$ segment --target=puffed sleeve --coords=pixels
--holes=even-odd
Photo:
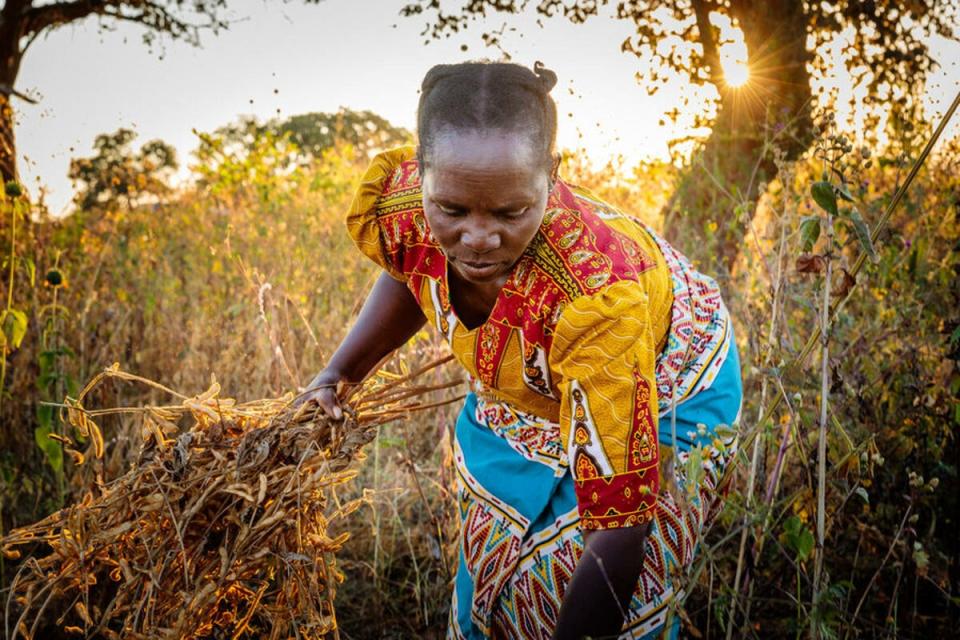
[[[659,487],[658,462],[658,418],[655,376],[655,342],[651,322],[648,294],[638,282],[618,282],[593,295],[574,299],[562,312],[555,332],[550,355],[551,366],[560,376],[561,405],[560,416],[561,433],[575,482],[575,491],[583,530],[607,529],[638,525],[652,520]]]
[[[390,238],[391,217],[381,204],[402,187],[414,187],[406,191],[415,191],[419,196],[419,177],[415,167],[404,173],[403,165],[415,157],[415,149],[411,147],[402,147],[376,154],[364,175],[352,201],[346,217],[346,224],[349,234],[360,251],[398,280],[407,281],[403,268],[403,243],[400,238]]]

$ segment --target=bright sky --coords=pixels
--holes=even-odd
[[[18,101],[17,137],[21,176],[34,193],[38,183],[48,186],[48,203],[54,212],[64,212],[73,192],[66,176],[70,158],[91,155],[95,135],[128,126],[138,132],[137,145],[158,137],[176,146],[183,166],[196,146],[192,128],[207,132],[250,113],[262,119],[315,111],[335,111],[342,106],[358,110],[369,109],[402,126],[413,129],[419,84],[430,65],[479,57],[498,57],[498,52],[483,47],[479,23],[457,37],[424,46],[423,19],[398,16],[403,0],[326,0],[318,5],[251,0],[229,1],[233,25],[218,36],[204,33],[202,49],[174,41],[152,52],[141,42],[142,29],[126,24],[104,33],[93,19],[60,29],[35,43],[24,59],[17,89],[42,98],[37,106]],[[505,35],[505,46],[515,61],[529,65],[540,59],[561,78],[554,94],[560,115],[559,143],[568,148],[585,145],[596,162],[621,154],[629,161],[666,154],[666,141],[682,132],[658,124],[665,111],[681,106],[676,90],[662,91],[651,97],[632,78],[642,62],[618,50],[630,24],[602,16],[575,26],[563,19],[547,20],[542,30],[531,19],[512,18],[519,31]],[[944,66],[932,83],[942,87],[934,104],[941,114],[960,81],[960,45],[938,41],[933,45]],[[503,17],[491,22],[491,28],[499,28]]]

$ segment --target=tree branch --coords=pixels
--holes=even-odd
[[[18,91],[12,87],[6,84],[0,84],[0,94],[8,97],[12,95],[31,104],[38,104],[37,100]]]
[[[4,6],[0,11],[0,19],[14,21],[19,18],[24,8],[30,5],[31,0],[8,0]]]
[[[166,34],[173,38],[181,38],[195,45],[199,43],[197,31],[203,28],[215,30],[228,26],[218,16],[218,9],[224,4],[218,0],[197,0],[192,7],[197,15],[208,18],[209,22],[198,24],[177,17],[172,9],[181,7],[178,0],[73,0],[30,8],[24,16],[25,26],[24,35],[30,35],[93,15],[120,21],[135,23],[151,31]]]
[[[174,38],[183,38],[191,44],[198,45],[199,41],[197,31],[201,25],[192,24],[174,17],[167,9],[153,2],[149,2],[144,4],[144,8],[136,12],[124,12],[124,3],[118,3],[115,9],[103,11],[103,16],[116,20],[134,23],[151,30],[168,34]],[[214,29],[220,24],[211,16],[212,23],[208,26]]]
[[[102,13],[107,4],[104,0],[74,0],[70,2],[62,2],[33,7],[27,10],[24,15],[25,27],[23,33],[27,35],[38,33],[49,27],[52,27],[79,19],[95,13]]]

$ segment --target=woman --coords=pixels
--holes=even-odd
[[[471,378],[472,389],[457,424],[455,442],[461,521],[460,554],[449,624],[450,637],[559,638],[677,635],[678,623],[668,605],[680,594],[679,576],[690,563],[713,493],[717,471],[729,454],[731,441],[720,447],[716,426],[737,422],[741,392],[739,366],[730,322],[714,281],[695,272],[686,260],[642,224],[557,177],[556,108],[549,94],[557,79],[550,70],[502,63],[466,63],[433,67],[424,78],[418,113],[419,148],[400,148],[375,157],[347,215],[347,227],[359,249],[384,268],[352,329],[307,395],[334,417],[342,416],[335,392],[338,382],[358,382],[388,353],[403,344],[428,321],[443,334]],[[688,489],[670,461],[684,461],[697,446],[706,470],[697,486]]]

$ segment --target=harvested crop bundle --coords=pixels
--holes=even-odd
[[[365,383],[348,394],[343,420],[330,420],[311,403],[292,407],[293,395],[243,404],[221,397],[216,382],[204,393],[192,398],[111,367],[91,381],[76,400],[67,399],[63,407],[66,419],[89,446],[82,454],[73,439],[64,438],[65,449],[78,461],[104,455],[104,442],[95,418],[112,413],[136,413],[141,417],[143,442],[138,459],[128,472],[110,483],[93,482],[81,500],[35,524],[15,530],[2,540],[3,554],[17,558],[25,545],[40,545],[35,556],[24,560],[6,599],[6,638],[35,638],[46,623],[85,637],[137,639],[228,638],[337,638],[333,600],[341,577],[334,558],[348,534],[332,535],[330,526],[362,505],[367,496],[341,503],[332,489],[354,477],[364,447],[382,423],[434,405],[414,399],[457,383],[418,387],[412,383],[418,375],[446,361],[440,360],[408,376]],[[179,399],[171,406],[90,410],[82,405],[90,390],[109,377],[149,384]],[[181,431],[176,421],[188,420],[190,427]]]

